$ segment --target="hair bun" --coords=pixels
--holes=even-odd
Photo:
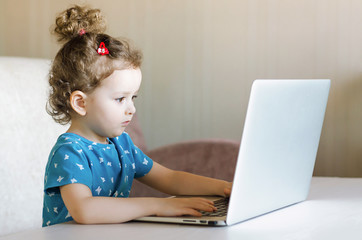
[[[93,9],[86,7],[81,7],[77,5],[71,7],[59,14],[57,18],[56,17],[56,22],[54,32],[58,39],[58,42],[68,41],[75,37],[79,36],[82,29],[87,33],[103,33],[106,28],[106,23],[99,9]]]

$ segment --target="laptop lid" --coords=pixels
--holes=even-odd
[[[305,200],[308,194],[320,138],[330,86],[330,80],[314,80],[255,80],[252,87],[235,173],[233,185],[226,222],[229,225],[252,218],[295,203]]]

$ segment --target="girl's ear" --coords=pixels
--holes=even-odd
[[[82,116],[85,116],[86,114],[86,98],[87,98],[86,94],[81,91],[78,90],[73,92],[72,93],[70,97],[70,103],[73,110],[77,113]]]

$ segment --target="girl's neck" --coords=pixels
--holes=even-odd
[[[105,144],[109,144],[108,139],[107,137],[103,137],[98,135],[89,129],[84,127],[83,125],[78,123],[78,121],[72,121],[72,122],[69,128],[66,132],[69,133],[73,133],[83,137],[91,141],[98,143]]]

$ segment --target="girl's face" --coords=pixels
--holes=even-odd
[[[134,69],[116,70],[108,77],[101,81],[101,85],[95,89],[92,93],[87,94],[86,107],[86,114],[84,118],[84,125],[87,129],[89,139],[98,142],[104,142],[108,136],[111,138],[121,135],[131,120],[136,111],[134,104],[134,98],[136,98],[140,87],[142,76],[140,69]]]

